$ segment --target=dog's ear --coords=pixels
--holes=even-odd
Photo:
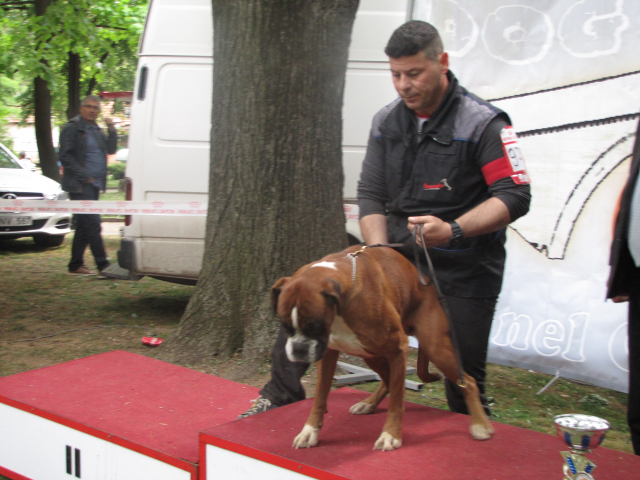
[[[291,277],[282,277],[274,283],[271,289],[271,303],[274,313],[277,313],[277,309],[278,299],[283,286],[289,281]]]
[[[331,288],[324,290],[321,293],[324,297],[328,305],[335,308],[336,314],[340,315],[341,307],[341,288],[339,282],[338,282],[330,278]]]

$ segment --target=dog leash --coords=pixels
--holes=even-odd
[[[423,242],[423,249],[427,262],[428,268],[431,273],[431,277],[427,277],[431,282],[426,282],[421,272],[421,269],[418,245],[416,239],[418,233],[422,238],[422,224],[417,224],[412,233],[414,256],[420,283],[424,286],[429,286],[432,282],[435,288],[437,296],[441,304],[450,327],[450,335],[458,366],[459,379],[457,383],[460,388],[465,388],[466,384],[460,351],[458,342],[447,301],[442,292],[438,283],[433,265],[427,250]],[[346,254],[351,259],[352,267],[352,285],[355,284],[357,272],[356,267],[356,258],[368,248],[384,247],[396,248],[410,246],[402,243],[395,243],[393,244],[383,244],[365,245],[360,250]]]
[[[450,327],[450,335],[456,358],[458,365],[458,370],[459,378],[457,383],[460,388],[466,388],[466,382],[464,378],[464,373],[461,355],[459,345],[447,301],[441,290],[437,280],[434,268],[426,247],[423,242],[422,246],[427,262],[428,268],[432,275],[431,281],[432,281],[436,290],[437,296],[441,304]],[[414,254],[418,271],[420,276],[419,253],[418,246],[416,238],[419,234],[422,239],[422,224],[417,224],[412,233],[413,241]]]

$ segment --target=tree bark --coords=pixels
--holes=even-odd
[[[213,0],[214,32],[214,64],[209,205],[203,267],[198,284],[176,332],[160,349],[159,358],[182,364],[195,365],[226,359],[240,350],[251,370],[267,361],[279,324],[270,305],[270,288],[279,277],[291,275],[301,266],[345,247],[347,242],[342,201],[342,103],[349,41],[359,0]]]
[[[44,175],[58,182],[61,180],[55,151],[52,138],[51,115],[51,93],[46,80],[39,75],[34,81],[35,131],[39,157],[40,167]],[[51,4],[51,0],[35,0],[35,12],[37,16],[45,15],[47,7]],[[46,60],[40,60],[45,64]]]
[[[81,63],[79,54],[71,52],[69,52],[68,57],[67,69],[68,85],[68,98],[67,117],[69,120],[80,113],[80,80],[81,74],[80,67]]]

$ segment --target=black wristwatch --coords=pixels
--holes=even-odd
[[[447,222],[451,225],[452,235],[448,244],[453,247],[457,247],[461,244],[465,237],[464,233],[458,223],[454,219],[454,221]]]

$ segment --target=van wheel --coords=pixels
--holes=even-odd
[[[34,235],[33,239],[36,245],[42,247],[56,247],[61,245],[64,241],[65,235]]]

